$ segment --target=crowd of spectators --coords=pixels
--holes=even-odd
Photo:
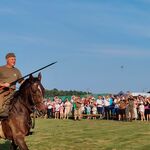
[[[121,121],[130,121],[134,120],[149,121],[150,119],[150,97],[145,97],[140,95],[138,96],[133,96],[129,94],[125,95],[109,95],[103,96],[99,95],[97,99],[94,98],[94,96],[88,96],[84,97],[76,96],[73,95],[69,101],[67,97],[64,102],[62,99],[56,96],[52,99],[46,99],[45,104],[47,108],[47,118],[62,119],[67,119],[72,118],[75,120],[81,120],[82,118],[91,119],[104,119],[108,120],[112,119]]]

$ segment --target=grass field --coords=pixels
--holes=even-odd
[[[150,150],[150,122],[143,122],[137,121],[129,122],[125,122],[101,120],[84,120],[78,121],[68,120],[64,120],[36,119],[36,126],[33,135],[26,137],[26,141],[28,146],[30,150]],[[0,150],[5,150],[9,149],[9,145],[10,145],[9,141],[4,140],[0,139]]]

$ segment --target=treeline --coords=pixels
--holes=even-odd
[[[83,95],[91,94],[93,93],[87,92],[73,90],[72,92],[72,90],[68,91],[59,90],[55,88],[51,90],[45,90],[45,97],[49,97],[60,96],[69,96],[74,95],[78,96]]]

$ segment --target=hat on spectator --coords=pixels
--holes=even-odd
[[[6,54],[5,58],[8,59],[10,57],[16,57],[14,53],[9,53],[7,54]]]

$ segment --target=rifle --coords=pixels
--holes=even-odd
[[[9,84],[12,85],[13,85],[17,83],[17,82],[22,80],[27,77],[31,75],[44,69],[55,64],[56,63],[58,62],[56,61],[43,67],[39,69],[37,69],[37,70],[30,73],[14,81]],[[0,91],[1,90],[6,87],[0,87]]]

